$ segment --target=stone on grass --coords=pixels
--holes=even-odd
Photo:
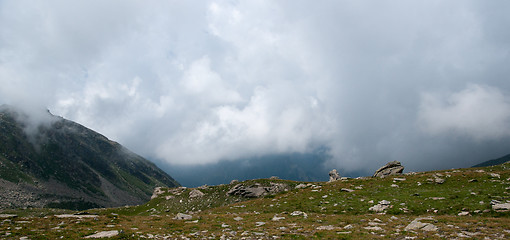
[[[382,212],[391,207],[390,202],[386,200],[382,200],[377,204],[369,208],[370,211],[378,212]]]
[[[100,238],[113,237],[118,235],[119,233],[119,231],[117,230],[114,230],[110,231],[105,231],[99,232],[95,234],[84,237],[85,238]]]
[[[179,220],[190,220],[192,219],[192,215],[182,213],[178,213],[174,219]]]
[[[295,211],[293,212],[289,215],[294,216],[299,216],[301,215],[305,218],[307,218],[308,215],[304,212],[300,211]]]
[[[469,214],[469,212],[467,211],[463,211],[459,213],[458,212],[458,216],[468,216]]]
[[[430,223],[424,223],[420,221],[423,220],[433,220],[433,218],[429,217],[420,217],[422,218],[417,218],[415,219],[403,229],[406,231],[414,230],[429,231],[438,231],[438,227]]]
[[[502,212],[506,211],[510,211],[510,203],[498,203],[493,205],[492,204],[492,208],[494,211],[498,211]]]
[[[385,229],[380,228],[382,227],[374,226],[366,226],[368,227],[364,227],[364,229],[372,231],[382,231]]]

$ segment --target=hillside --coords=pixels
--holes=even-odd
[[[497,165],[505,163],[510,161],[510,154],[509,154],[500,158],[489,160],[473,166],[474,167],[484,167]]]
[[[110,239],[461,239],[465,238],[484,239],[510,239],[510,162],[502,165],[481,168],[455,169],[429,172],[411,173],[383,178],[346,178],[333,182],[300,182],[276,179],[257,179],[223,185],[192,188],[157,188],[150,202],[139,206],[104,209],[95,209],[73,214],[44,209],[33,209],[21,211],[6,211],[0,217],[6,219],[0,226],[0,231],[16,240],[21,237],[54,239],[61,237],[72,239],[88,237],[114,236]]]
[[[75,209],[82,209],[94,207],[110,207],[139,204],[143,203],[149,200],[155,186],[175,187],[179,185],[176,181],[152,163],[133,153],[119,144],[109,140],[100,134],[71,121],[54,116],[47,112],[42,117],[41,124],[35,124],[31,116],[12,107],[4,105],[0,107],[0,178],[1,196],[0,208],[39,207],[51,207]]]

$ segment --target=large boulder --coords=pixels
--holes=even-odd
[[[254,183],[256,184],[248,185],[242,184],[238,184],[231,188],[227,193],[229,195],[236,195],[245,197],[250,198],[256,198],[267,195],[268,194],[273,194],[288,190],[288,185],[281,183],[271,183],[270,187],[264,186],[258,183]]]
[[[374,177],[385,178],[383,177],[394,175],[399,175],[403,173],[404,168],[399,161],[393,161],[386,164],[386,165],[380,168],[376,171],[375,172],[373,176]]]
[[[329,182],[333,182],[339,180],[341,177],[337,170],[335,169],[334,169],[330,171],[329,174]]]

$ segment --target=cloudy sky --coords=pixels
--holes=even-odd
[[[289,1],[114,1],[18,1],[0,0],[0,102],[17,106],[48,108],[52,113],[80,123],[101,133],[140,154],[157,162],[175,164],[202,164],[275,154],[312,152],[325,147],[331,156],[329,166],[350,170],[371,169],[392,160],[399,160],[411,170],[420,170],[467,166],[510,153],[510,1],[492,1]]]

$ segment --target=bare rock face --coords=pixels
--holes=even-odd
[[[401,175],[404,169],[400,162],[396,161],[393,161],[386,164],[386,165],[380,168],[376,171],[375,172],[373,176],[374,177],[385,178],[383,177],[394,175]]]
[[[336,169],[334,169],[330,171],[329,174],[329,182],[333,182],[339,180],[341,177],[339,173],[338,173]]]
[[[286,184],[280,183],[271,183],[270,187],[263,186],[260,183],[256,183],[248,186],[244,184],[238,184],[236,185],[227,192],[228,195],[237,195],[250,198],[256,198],[267,195],[268,194],[273,194],[288,190],[288,186]]]

